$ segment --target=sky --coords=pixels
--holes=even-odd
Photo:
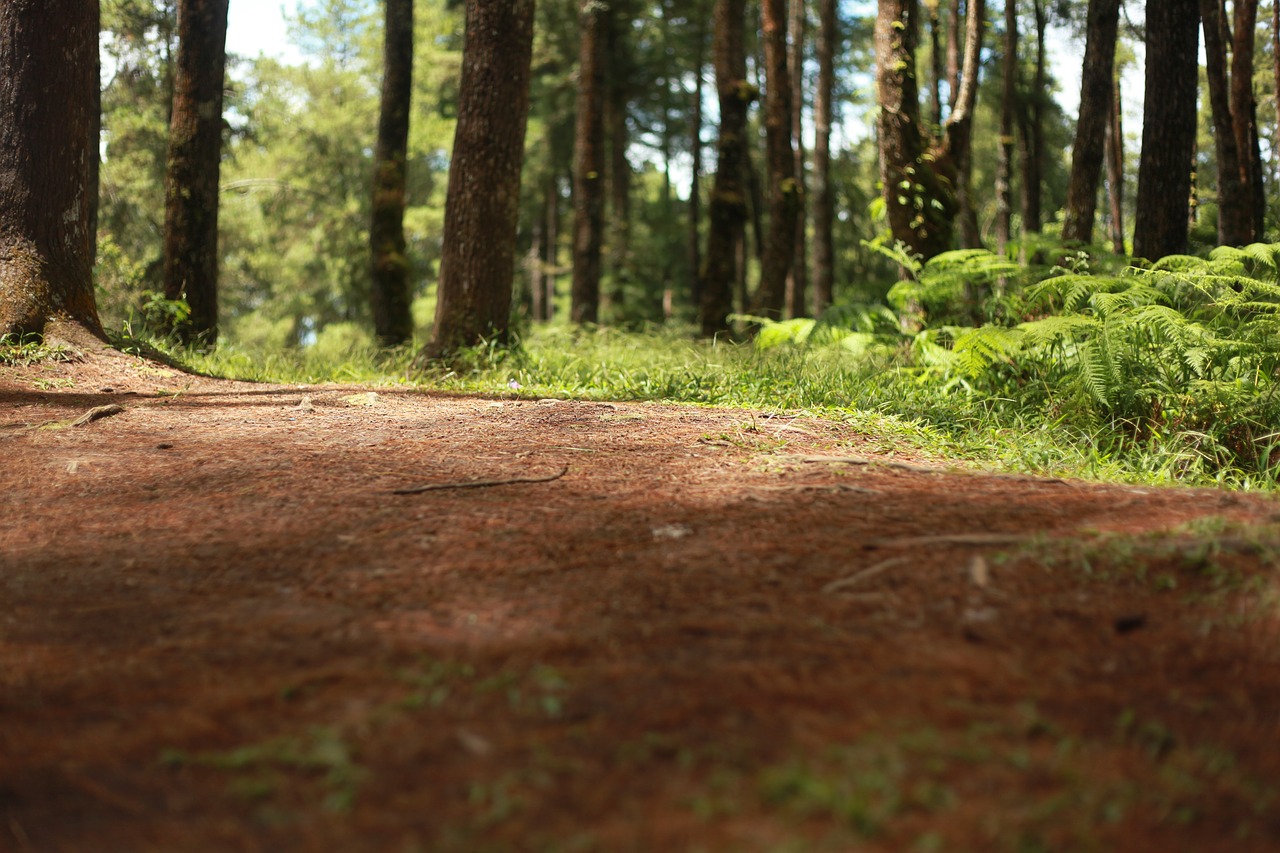
[[[256,57],[260,54],[285,58],[297,53],[288,45],[284,13],[297,7],[297,0],[256,0],[256,2],[233,3],[229,4],[227,43],[227,51],[247,57]]]

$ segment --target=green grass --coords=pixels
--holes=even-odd
[[[335,382],[509,397],[663,402],[806,414],[839,421],[893,449],[967,462],[979,467],[1056,476],[1150,484],[1222,485],[1247,490],[1275,490],[1273,473],[1241,469],[1202,449],[1200,433],[1171,431],[1134,438],[1122,422],[1082,427],[1056,412],[952,383],[940,383],[935,375],[912,366],[906,354],[883,349],[856,354],[837,347],[780,346],[768,349],[726,341],[699,341],[680,331],[638,333],[604,329],[591,331],[553,327],[534,330],[516,349],[478,348],[446,369],[415,370],[412,347],[383,353],[361,342],[343,350],[257,353],[226,343],[212,353],[178,352],[172,355],[191,368],[214,376],[289,384]],[[1069,400],[1052,400],[1055,408],[1071,404]]]

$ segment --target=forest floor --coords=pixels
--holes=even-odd
[[[135,360],[0,366],[0,850],[27,851],[841,851],[1275,851],[1280,845],[1280,505],[1272,496],[1042,479],[962,469],[943,460],[912,458],[890,440],[812,417],[663,405],[457,397],[404,389],[265,386],[197,378]]]

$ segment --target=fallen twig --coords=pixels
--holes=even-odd
[[[788,458],[803,463],[825,463],[870,466],[879,466],[918,473],[941,474],[950,472],[945,469],[914,464],[896,460],[849,456],[793,456]]]
[[[905,537],[869,540],[862,545],[866,549],[891,548],[904,548],[925,545],[950,545],[995,546],[1021,544],[1033,540],[1035,536],[1014,534],[989,533],[972,533],[968,534],[936,535],[913,537]]]
[[[566,463],[555,473],[550,475],[537,477],[520,477],[500,479],[464,481],[460,482],[425,484],[421,486],[393,490],[392,494],[403,495],[419,494],[430,491],[455,489],[478,488],[517,484],[531,484],[551,482],[562,478],[569,471],[569,467]]]
[[[79,417],[71,421],[69,425],[73,427],[82,426],[101,419],[125,412],[125,407],[118,404],[108,404],[91,409]]]
[[[825,585],[821,590],[825,593],[833,593],[858,584],[884,572],[889,569],[908,562],[908,558],[902,557],[897,557],[885,560],[869,568],[860,571],[850,576],[833,581]]]

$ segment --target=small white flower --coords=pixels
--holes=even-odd
[[[519,390],[523,387],[517,380],[511,379],[508,383],[508,387],[513,390]]]

